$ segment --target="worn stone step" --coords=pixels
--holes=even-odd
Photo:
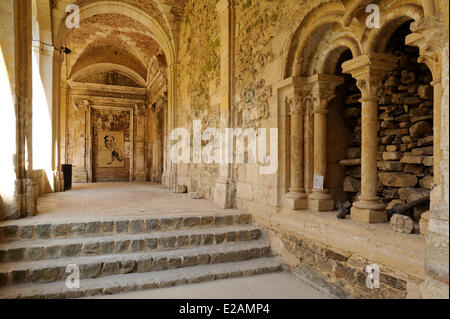
[[[113,255],[92,256],[88,257],[77,257],[61,259],[26,262],[5,263],[0,265],[0,286],[38,282],[52,282],[66,279],[70,272],[66,272],[68,265],[78,265],[81,279],[87,279],[135,272],[139,273],[188,267],[199,265],[241,261],[256,258],[272,256],[270,245],[263,240],[237,243],[226,243],[221,245],[207,246],[167,251]]]
[[[66,223],[49,222],[9,221],[0,223],[0,239],[4,241],[47,239],[86,237],[95,237],[114,234],[125,234],[150,233],[160,231],[164,231],[205,228],[239,225],[249,225],[252,223],[250,214],[246,213],[234,213],[232,214],[223,214],[219,215],[215,214],[198,216],[190,215],[156,216],[141,218],[137,217],[124,219],[113,219],[82,221],[73,221]]]
[[[29,284],[4,287],[0,288],[0,299],[16,299],[21,298],[32,299],[55,299],[88,297],[99,295],[108,295],[133,291],[171,287],[181,285],[239,277],[257,275],[282,271],[282,264],[278,258],[274,257],[269,257],[237,262],[198,266],[172,270],[126,274],[92,279],[80,280],[80,289],[68,289],[63,281],[41,284]]]
[[[118,234],[106,236],[83,238],[73,238],[38,240],[27,241],[23,240],[0,244],[0,262],[6,263],[8,262],[33,261],[84,256],[119,254],[127,253],[157,251],[178,249],[198,246],[220,244],[232,242],[239,242],[259,239],[261,236],[261,230],[254,226],[230,226],[224,227],[173,231],[136,234]]]

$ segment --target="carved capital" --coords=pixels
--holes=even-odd
[[[357,79],[357,86],[361,92],[362,94],[362,99],[369,99],[376,98],[377,96],[377,91],[380,80],[378,77],[372,78],[369,76],[366,77]]]
[[[371,54],[362,55],[343,63],[343,73],[351,74],[357,81],[357,87],[361,90],[363,99],[370,99],[376,96],[376,91],[381,80],[385,75],[396,67],[398,59],[398,57],[392,55],[379,53],[369,53]]]
[[[76,109],[80,111],[87,111],[89,107],[90,103],[88,100],[74,100],[73,103]]]
[[[339,85],[345,82],[342,77],[333,75],[316,75],[309,79],[312,80],[312,96],[315,98],[312,100],[314,107],[314,113],[326,113],[327,107],[331,100],[336,97],[335,89]]]
[[[286,97],[286,104],[289,111],[289,114],[292,116],[303,116],[303,107],[301,103],[300,99],[293,96],[288,96],[290,97]]]

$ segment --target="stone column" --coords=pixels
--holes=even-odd
[[[15,194],[16,208],[14,213],[5,217],[8,219],[15,219],[24,217],[28,215],[34,215],[36,212],[36,201],[33,192],[32,169],[32,98],[32,28],[32,8],[31,1],[14,1],[14,27],[15,49],[15,83],[16,105],[16,145],[15,168],[16,175],[15,188]],[[28,146],[28,158],[26,155],[26,146]]]
[[[425,279],[421,286],[422,298],[436,298],[449,299],[449,230],[449,181],[448,177],[449,171],[449,112],[448,108],[449,100],[449,75],[448,12],[448,3],[443,6],[442,16],[428,12],[424,18],[411,24],[411,30],[415,32],[406,37],[406,44],[420,47],[420,55],[419,62],[425,63],[430,69],[433,76],[434,96],[434,187],[430,195],[430,212],[423,213],[421,221],[421,230],[426,227],[426,241]]]
[[[89,150],[91,142],[90,137],[90,118],[89,114],[90,110],[90,102],[86,100],[73,100],[73,109],[74,113],[73,120],[72,135],[73,139],[72,143],[75,143],[75,150],[81,153],[81,156],[74,156],[73,169],[73,178],[74,182],[86,183],[89,181],[90,171],[90,154]]]
[[[308,206],[311,211],[330,211],[334,210],[334,199],[325,188],[327,164],[327,108],[328,104],[335,96],[335,90],[338,85],[344,82],[343,77],[332,75],[314,75],[307,80],[313,85],[312,96],[311,98],[314,104],[314,178],[316,181],[311,194],[309,196]]]
[[[55,51],[53,57],[53,75],[52,116],[52,164],[54,184],[54,192],[62,192],[64,188],[64,180],[61,165],[61,112],[60,108],[61,90],[61,73],[62,63],[64,59],[64,54],[60,51]]]
[[[353,77],[357,79],[357,84],[362,94],[362,139],[361,172],[362,176],[361,187],[361,194],[358,199],[353,205],[351,212],[352,219],[368,223],[387,222],[387,216],[385,206],[379,199],[377,195],[378,183],[377,167],[378,145],[378,104],[377,89],[382,77],[396,67],[397,57],[390,55],[378,53],[372,53],[368,55],[363,55],[346,62],[343,65],[343,72],[352,74]]]
[[[146,119],[146,104],[136,104],[135,107],[136,127],[135,140],[134,144],[135,150],[134,155],[135,165],[134,167],[135,171],[134,175],[137,182],[143,182],[147,181],[147,173],[145,167],[145,139],[146,125],[145,127]]]
[[[220,0],[215,7],[219,18],[221,46],[220,51],[220,91],[221,95],[220,104],[220,130],[224,135],[226,128],[233,128],[233,121],[234,75],[234,49],[235,25],[234,0]],[[223,156],[222,160],[224,163],[219,164],[219,175],[216,181],[214,192],[214,201],[222,208],[232,208],[234,200],[234,192],[235,188],[232,176],[232,163],[228,163]],[[226,153],[225,146],[221,144],[222,154]]]
[[[303,118],[304,116],[303,104],[306,97],[293,96],[286,98],[287,109],[290,113],[291,119],[291,168],[290,172],[291,176],[290,191],[287,195],[291,209],[295,210],[306,209],[307,207],[307,196],[303,187],[303,142],[304,130],[303,132],[304,122]]]

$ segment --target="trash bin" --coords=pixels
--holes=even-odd
[[[72,165],[70,164],[62,164],[62,169],[64,180],[64,191],[70,190],[72,187]]]

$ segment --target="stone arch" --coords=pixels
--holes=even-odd
[[[98,1],[93,3],[80,7],[80,23],[96,15],[103,14],[119,14],[130,18],[140,23],[148,30],[149,34],[158,44],[164,54],[167,68],[167,78],[166,76],[168,97],[167,102],[167,120],[166,127],[169,132],[175,125],[176,101],[177,95],[175,91],[177,86],[176,83],[177,80],[175,75],[177,59],[176,42],[175,30],[168,30],[150,14],[132,5],[118,1]],[[65,23],[65,16],[60,22],[55,38],[55,47],[60,48],[66,40],[70,37],[71,30],[67,29]],[[176,168],[169,159],[169,155],[165,160],[167,168],[164,173],[163,182],[166,186],[171,187]],[[172,14],[170,6],[163,3],[159,3],[158,8],[167,16]],[[146,71],[139,72],[139,77],[146,78],[149,65],[145,65]],[[107,61],[96,61],[102,63]],[[140,79],[137,83],[142,82]],[[59,67],[61,71],[61,63]],[[170,149],[169,145],[166,149]],[[94,68],[99,66],[92,66]]]
[[[362,51],[358,42],[351,34],[342,34],[338,33],[335,39],[331,39],[331,43],[327,42],[321,47],[317,50],[319,54],[316,59],[314,66],[315,73],[324,74],[334,74],[336,67],[342,53],[347,50],[350,50],[354,58],[361,55]]]
[[[405,4],[407,5],[402,5],[390,10],[388,13],[381,15],[381,27],[378,29],[370,29],[366,28],[364,31],[362,43],[363,43],[365,53],[376,52],[382,53],[385,50],[387,43],[398,27],[410,20],[419,21],[424,15],[422,7],[414,4]]]
[[[102,73],[102,72],[113,71],[123,74],[128,77],[142,87],[146,87],[146,82],[144,78],[138,73],[131,69],[119,64],[109,63],[95,63],[97,64],[92,64],[81,69],[71,75],[72,80],[76,81],[85,77],[91,74]]]
[[[131,5],[115,1],[101,1],[87,5],[80,8],[80,21],[81,21],[98,14],[106,14],[110,13],[121,14],[130,17],[139,22],[148,28],[154,38],[158,43],[166,54],[169,66],[170,65],[176,62],[176,55],[174,40],[169,37],[162,26],[152,17],[144,11]],[[64,18],[60,23],[58,34],[56,38],[55,45],[56,47],[60,47],[68,37],[71,31],[66,27]]]
[[[335,26],[340,26],[342,17],[345,11],[345,7],[342,3],[335,2],[331,3],[321,4],[306,15],[288,41],[285,47],[284,59],[284,64],[282,70],[282,79],[301,74],[300,69],[302,63],[302,59],[305,55],[305,43],[317,32],[324,34],[326,30]]]
[[[119,49],[115,50],[120,52],[120,56],[118,56],[108,48],[95,47],[90,50],[86,50],[80,55],[70,71],[69,78],[73,78],[74,74],[79,72],[84,69],[89,68],[89,66],[98,64],[104,66],[109,64],[114,65],[121,65],[125,69],[132,71],[133,74],[138,74],[140,78],[144,79],[146,81],[147,72],[146,65],[142,64],[144,63],[132,53],[127,50]]]

